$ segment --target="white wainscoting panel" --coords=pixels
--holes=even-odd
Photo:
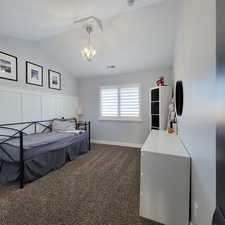
[[[16,92],[16,91],[13,92],[5,90],[0,90],[0,106],[1,104],[0,111],[0,123],[8,123],[21,122],[22,120],[22,96],[20,92]]]
[[[57,102],[56,97],[52,96],[44,95],[42,97],[42,104],[43,120],[49,120],[53,118],[57,118]]]
[[[42,120],[42,105],[41,96],[38,94],[27,93],[23,93],[22,96],[22,121],[26,122],[27,121],[35,121]]]
[[[57,118],[59,118],[66,117],[64,111],[65,111],[64,106],[64,97],[58,97],[57,99],[56,97],[56,101],[57,113]]]
[[[77,104],[72,97],[65,98],[64,96],[63,104],[63,108],[65,109],[63,109],[65,116],[65,117],[69,118],[73,116],[75,113],[76,108],[76,104]]]
[[[0,87],[0,106],[1,104],[0,113],[0,124],[6,123],[10,123],[26,121],[47,120],[55,118],[60,118],[64,117],[67,118],[76,116],[75,112],[78,105],[78,98],[76,97],[69,96],[57,94],[49,94],[37,92],[27,91],[22,90],[24,89],[17,89],[15,90],[11,88]]]

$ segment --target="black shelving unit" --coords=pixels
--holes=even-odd
[[[160,92],[159,88],[156,88],[151,90],[151,129],[159,130],[160,128]]]

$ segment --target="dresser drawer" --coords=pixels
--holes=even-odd
[[[141,216],[158,222],[163,224],[172,225],[187,225],[189,217],[189,201],[190,173],[189,175],[190,168],[190,164],[189,159],[164,154],[160,154],[151,152],[142,152],[141,156],[140,175],[140,214]],[[164,212],[169,212],[166,214],[159,214],[159,211]]]

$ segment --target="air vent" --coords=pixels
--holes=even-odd
[[[107,69],[115,69],[117,67],[114,65],[109,65],[108,64]]]
[[[127,0],[128,4],[128,6],[133,6],[135,2],[135,0]]]

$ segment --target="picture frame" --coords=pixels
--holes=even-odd
[[[41,66],[37,64],[31,63],[33,62],[26,61],[26,83],[32,85],[43,87],[43,66]]]
[[[49,87],[50,89],[61,90],[61,73],[51,70],[48,70],[48,79],[49,83],[48,81]]]
[[[0,51],[0,78],[3,79],[7,80],[18,81],[18,72],[17,57],[4,52]]]

